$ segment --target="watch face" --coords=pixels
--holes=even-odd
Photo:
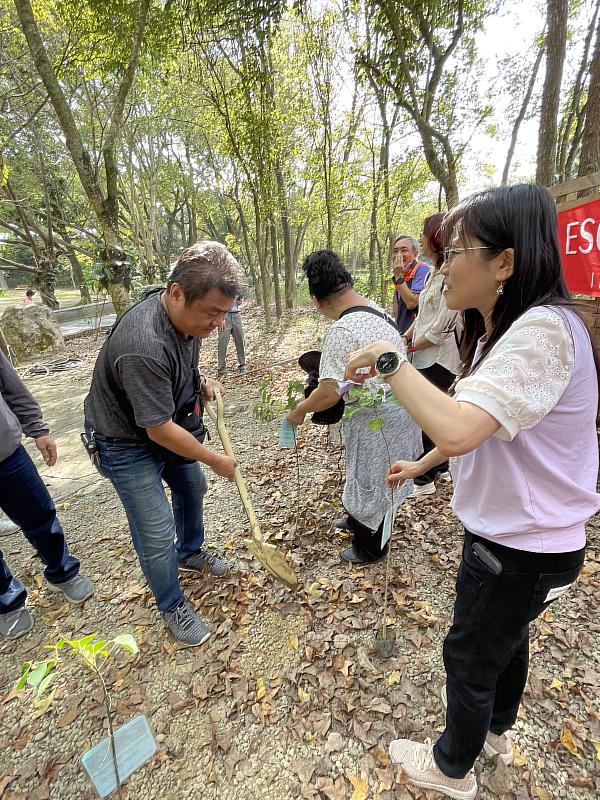
[[[376,368],[378,372],[384,375],[391,373],[398,367],[399,361],[399,356],[397,352],[387,352],[380,355],[377,361]]]

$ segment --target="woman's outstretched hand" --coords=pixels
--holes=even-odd
[[[398,346],[386,341],[380,341],[371,344],[363,349],[350,354],[345,374],[345,379],[350,380],[356,383],[362,383],[375,375],[375,365],[380,355],[385,352],[394,351],[398,351]]]
[[[423,470],[420,466],[419,462],[401,461],[396,461],[391,467],[387,476],[387,483],[390,487],[395,488],[403,485],[405,481],[413,479],[422,474]]]

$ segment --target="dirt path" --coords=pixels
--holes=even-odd
[[[380,799],[424,796],[396,779],[385,754],[390,735],[435,736],[443,727],[441,644],[451,616],[453,586],[460,549],[460,529],[449,508],[449,487],[419,504],[407,504],[395,528],[391,611],[398,643],[397,658],[382,662],[372,650],[373,631],[380,616],[384,567],[380,564],[362,570],[341,565],[337,556],[345,540],[330,527],[339,508],[341,455],[322,430],[306,425],[299,448],[301,489],[297,491],[295,453],[277,448],[277,421],[261,423],[252,416],[257,380],[270,372],[266,367],[316,345],[324,326],[316,316],[306,311],[288,319],[268,340],[264,339],[256,312],[245,312],[253,374],[230,379],[226,422],[263,528],[288,553],[301,582],[295,594],[276,584],[249,555],[242,539],[248,528],[235,488],[210,474],[206,515],[208,543],[228,554],[232,572],[224,579],[183,577],[184,591],[213,629],[211,640],[202,649],[177,649],[159,619],[133,554],[123,510],[108,482],[96,478],[79,449],[80,404],[87,388],[94,351],[89,341],[73,345],[86,362],[78,372],[31,385],[59,434],[61,479],[51,489],[61,494],[60,514],[72,548],[96,584],[96,596],[77,610],[61,604],[44,590],[39,564],[20,535],[0,540],[12,569],[27,584],[36,625],[28,638],[0,645],[0,797],[61,800],[93,797],[79,764],[80,755],[105,735],[100,693],[73,664],[64,668],[52,706],[37,718],[29,694],[6,698],[24,660],[43,657],[42,645],[64,635],[133,633],[141,647],[139,657],[120,656],[107,674],[119,724],[142,712],[149,717],[159,744],[158,754],[127,781],[123,797],[219,800]],[[596,798],[600,780],[594,740],[600,740],[599,658],[597,607],[600,565],[597,521],[590,526],[590,554],[576,593],[559,600],[537,625],[533,639],[531,676],[515,732],[520,757],[510,770],[481,758],[478,764],[483,798]],[[299,373],[292,364],[273,368],[275,396],[283,397],[286,381]],[[210,340],[201,356],[214,368],[217,347]]]

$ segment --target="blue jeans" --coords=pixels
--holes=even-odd
[[[26,538],[35,549],[45,565],[44,575],[47,580],[55,584],[65,583],[79,573],[79,561],[70,555],[61,525],[57,517],[54,503],[32,460],[23,446],[19,446],[12,455],[0,462],[0,507],[11,519],[21,527]],[[26,589],[18,579],[14,578],[0,551],[0,613],[7,613],[23,606],[27,595]]]
[[[203,502],[207,487],[206,479],[198,463],[170,464],[155,457],[147,445],[139,441],[105,437],[96,433],[100,473],[111,481],[125,509],[134,546],[144,575],[154,595],[160,611],[171,611],[184,600],[178,578],[178,562],[199,551],[204,541]],[[172,510],[166,495],[163,481],[170,487],[172,495]]]

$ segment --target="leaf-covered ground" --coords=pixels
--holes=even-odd
[[[406,786],[401,774],[390,767],[386,747],[392,736],[433,737],[443,728],[441,644],[449,622],[462,533],[449,507],[450,487],[443,483],[434,497],[406,503],[398,517],[393,542],[390,614],[397,643],[397,657],[384,661],[374,652],[373,637],[382,613],[385,563],[357,569],[340,563],[339,552],[348,541],[330,525],[339,512],[344,456],[323,429],[305,425],[299,445],[299,486],[295,451],[277,448],[277,420],[259,423],[252,415],[258,380],[272,372],[274,395],[283,400],[287,381],[300,374],[291,357],[317,345],[325,324],[307,310],[289,316],[267,337],[257,311],[245,312],[250,374],[228,380],[227,425],[263,529],[288,555],[301,581],[297,592],[290,592],[267,575],[245,548],[248,525],[234,485],[210,476],[206,513],[208,543],[226,552],[232,567],[226,579],[182,577],[185,594],[211,626],[213,635],[202,649],[180,649],[168,635],[155,610],[134,555],[122,507],[107,481],[77,483],[59,511],[72,546],[96,586],[96,596],[79,609],[62,604],[44,588],[39,561],[20,535],[0,540],[13,570],[28,585],[36,627],[26,639],[0,645],[0,798],[58,799],[93,797],[80,765],[81,754],[106,735],[101,692],[74,664],[66,665],[51,705],[35,709],[31,693],[10,691],[24,660],[43,657],[42,645],[64,635],[133,633],[140,645],[139,656],[120,655],[106,672],[118,724],[144,712],[153,726],[159,746],[157,755],[125,783],[124,798],[195,798],[227,800],[361,800],[436,796]],[[600,676],[597,605],[600,576],[600,543],[597,521],[591,521],[588,559],[575,591],[559,600],[533,628],[530,678],[515,731],[518,756],[512,768],[482,758],[477,762],[482,798],[593,798],[599,792]],[[80,371],[51,377],[51,389],[40,381],[31,384],[35,393],[61,398],[63,405],[88,382],[96,348],[90,340],[72,344],[85,361]],[[210,340],[202,352],[203,361],[215,369],[216,345]],[[79,432],[80,418],[66,409],[74,438]]]

